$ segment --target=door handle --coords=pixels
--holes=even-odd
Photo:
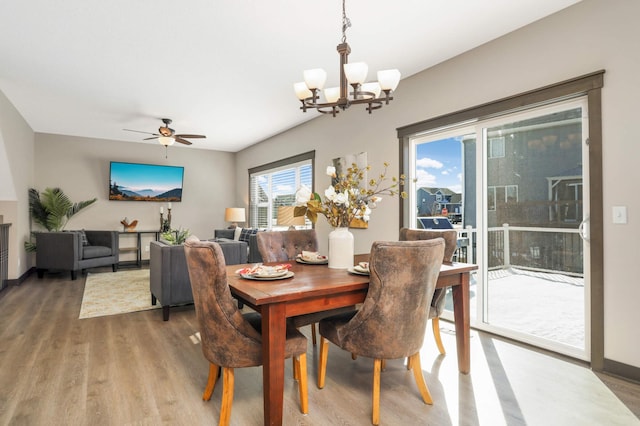
[[[589,217],[586,217],[580,224],[578,229],[580,237],[585,241],[588,242],[590,241],[589,227],[590,219]]]

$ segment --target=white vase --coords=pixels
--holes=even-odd
[[[354,262],[354,239],[353,234],[349,231],[348,227],[337,227],[329,235],[328,267],[335,269],[346,269],[353,266]]]

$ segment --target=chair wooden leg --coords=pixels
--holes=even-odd
[[[327,339],[321,336],[320,337],[320,348],[318,372],[317,383],[318,388],[322,389],[325,383],[326,367],[328,355],[328,351],[329,343]]]
[[[297,357],[293,357],[296,359],[296,364],[295,362],[297,372],[296,373],[299,378],[298,382],[300,398],[300,407],[303,414],[308,414],[308,392],[307,375],[307,371],[306,352]]]
[[[372,425],[378,425],[380,420],[380,379],[382,362],[383,360],[379,359],[375,359],[374,362],[373,379],[372,402]]]
[[[439,323],[439,318],[435,316],[432,320],[432,327],[435,340],[440,354],[445,355],[446,353],[445,349],[442,342],[441,337]]]
[[[410,360],[415,380],[424,402],[427,404],[432,405],[433,403],[432,398],[425,382],[421,368],[420,360],[420,356],[419,352],[410,357]]]
[[[223,367],[223,391],[220,415],[219,426],[229,426],[233,400],[234,386],[234,368]]]
[[[317,342],[316,329],[315,323],[313,323],[309,326],[311,327],[312,337],[312,342],[313,346],[316,346]]]
[[[298,369],[299,368],[298,363],[296,359],[296,357],[292,357],[292,363],[293,375],[293,379],[297,381],[299,380]]]
[[[381,371],[385,371],[386,369],[386,361],[387,360],[383,359],[381,361]]]
[[[210,362],[209,369],[209,374],[207,384],[203,396],[203,400],[209,401],[216,385],[219,374],[220,368],[216,365]]]
[[[411,357],[407,357],[406,364],[406,366],[407,370],[411,370],[412,367],[411,362]]]

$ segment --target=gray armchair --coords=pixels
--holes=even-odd
[[[169,321],[170,307],[186,304],[190,304],[194,302],[184,249],[184,245],[170,245],[160,241],[150,241],[150,288],[152,305],[156,305],[158,300],[162,306],[164,321]],[[224,255],[226,264],[232,264],[247,263],[247,246],[245,242],[230,241],[226,243],[221,241],[220,246]]]
[[[85,269],[111,265],[113,272],[117,271],[118,263],[119,239],[117,231],[72,231],[44,232],[35,233],[36,243],[36,268],[39,279],[43,277],[45,270],[70,270],[72,280],[77,279],[77,272]],[[83,243],[83,232],[86,237],[86,243]]]
[[[252,234],[249,238],[248,244],[247,257],[247,263],[259,263],[264,262],[258,248],[257,241],[257,234]],[[228,240],[233,241],[234,237],[235,229],[215,229],[214,232],[215,242],[221,242],[221,240]]]

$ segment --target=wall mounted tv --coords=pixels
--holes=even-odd
[[[132,201],[180,202],[182,198],[184,167],[120,162],[111,161],[110,169],[109,200]]]

